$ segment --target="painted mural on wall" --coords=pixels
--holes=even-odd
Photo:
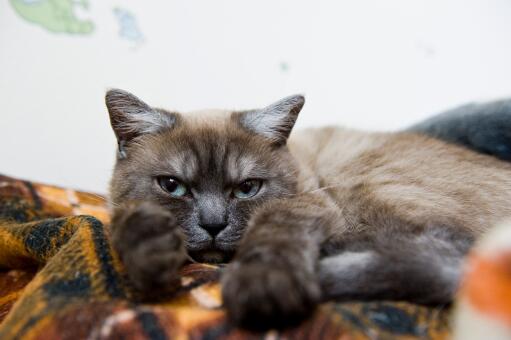
[[[91,4],[89,0],[10,0],[11,6],[21,19],[26,22],[39,27],[50,33],[83,36],[92,35],[96,33],[96,28],[102,23],[90,17],[91,13]],[[118,38],[138,45],[144,41],[144,36],[139,28],[136,15],[128,9],[118,6],[112,7],[112,20],[116,20],[118,27]],[[77,15],[78,10],[88,18],[84,19]]]

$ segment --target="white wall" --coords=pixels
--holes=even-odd
[[[0,0],[0,173],[62,185],[105,192],[114,158],[115,144],[103,103],[103,93],[109,87],[119,87],[132,91],[151,104],[172,109],[189,110],[209,107],[222,108],[250,108],[264,105],[283,96],[297,92],[306,93],[307,103],[298,122],[300,127],[335,123],[370,129],[398,129],[436,112],[468,101],[493,98],[511,95],[511,2],[507,0],[372,0],[320,1],[274,0],[247,1],[233,0],[140,1],[134,0],[90,0],[90,9],[78,11],[81,18],[89,18],[95,22],[94,34],[83,36],[51,33],[41,27],[22,20],[7,0]],[[141,43],[131,43],[118,38],[118,27],[111,9],[120,5],[134,12],[145,41]]]

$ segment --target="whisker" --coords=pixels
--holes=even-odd
[[[106,202],[107,203],[115,207],[117,207],[121,206],[121,205],[110,200],[107,197],[92,193],[89,193],[89,195],[93,196],[98,199],[98,201]]]
[[[304,193],[312,193],[320,191],[322,191],[330,189],[337,188],[343,186],[343,183],[338,183],[336,184],[330,185],[322,187],[305,192],[301,192]]]
[[[188,253],[187,251],[186,255],[189,261],[193,263],[199,263],[199,262],[193,259]]]

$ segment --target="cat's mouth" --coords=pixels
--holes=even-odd
[[[189,251],[189,255],[193,258],[192,259],[198,262],[218,264],[223,263],[228,263],[232,258],[235,252],[228,251],[224,251],[216,249],[204,249],[206,250],[193,251]]]
[[[223,242],[216,239],[211,239],[205,242],[198,242],[188,243],[186,247],[188,253],[192,260],[199,262],[216,264],[227,263],[232,260],[234,256],[236,248],[236,243],[228,242],[230,243]]]

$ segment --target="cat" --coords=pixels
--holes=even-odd
[[[128,92],[115,89],[107,92],[106,101],[112,127],[118,142],[118,153],[110,188],[112,207],[111,238],[133,285],[150,299],[171,293],[179,286],[178,270],[189,259],[202,262],[229,263],[221,277],[223,301],[229,319],[233,324],[252,329],[280,328],[296,324],[311,314],[318,303],[325,300],[339,301],[384,299],[403,300],[423,304],[443,304],[452,301],[461,275],[463,258],[478,237],[495,224],[511,215],[511,163],[413,132],[386,133],[357,131],[338,127],[317,128],[291,132],[305,101],[302,95],[286,97],[262,109],[242,111],[207,111],[184,115],[152,107]]]

